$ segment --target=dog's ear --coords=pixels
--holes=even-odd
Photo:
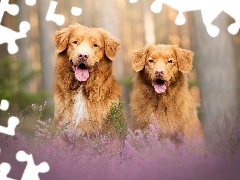
[[[111,34],[100,28],[99,29],[101,32],[104,38],[105,48],[105,53],[107,57],[111,60],[115,60],[114,59],[118,52],[120,48],[120,41],[116,38],[111,35]]]
[[[146,58],[145,51],[145,47],[138,49],[134,51],[133,50],[132,57],[132,67],[134,70],[134,71],[138,72],[142,70],[144,68],[145,62],[145,56]]]
[[[56,32],[55,35],[55,43],[56,51],[58,54],[62,52],[67,48],[68,40],[70,32],[70,28],[68,27]]]
[[[179,48],[178,46],[174,46],[177,57],[177,61],[179,70],[184,73],[189,73],[192,68],[193,64],[192,66],[193,57],[194,53],[192,51]]]
[[[153,47],[152,45],[147,45],[142,48],[138,49],[134,51],[133,50],[132,57],[132,68],[137,72],[141,71],[144,68],[147,56],[148,56],[150,51]]]

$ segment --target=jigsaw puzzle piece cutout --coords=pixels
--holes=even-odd
[[[240,28],[240,22],[238,21],[239,22],[235,21],[237,22],[231,24],[230,26],[229,24],[228,31],[229,33],[233,35],[236,35],[238,32]]]
[[[65,17],[63,15],[59,14],[55,14],[55,10],[57,6],[58,2],[54,1],[51,1],[50,4],[46,17],[46,21],[52,21],[54,22],[59,26],[63,25],[65,21]]]
[[[7,178],[8,173],[9,173],[11,168],[10,164],[4,162],[0,164],[0,180],[16,180],[8,177]]]
[[[18,14],[19,12],[19,6],[15,4],[9,4],[9,0],[1,0],[0,5],[0,23],[1,23],[4,12],[8,12],[9,14],[14,16]]]
[[[50,169],[50,168],[47,162],[43,162],[38,165],[35,165],[32,154],[28,154],[24,151],[18,151],[16,155],[16,159],[20,162],[27,162],[27,164],[23,174],[21,180],[40,180],[38,174],[41,173],[45,173],[49,171]]]
[[[36,0],[25,0],[25,3],[29,6],[34,6],[36,4]]]
[[[162,5],[160,1],[156,0],[153,2],[152,3],[150,7],[151,11],[153,11],[155,13],[160,13],[162,9]]]
[[[19,119],[17,117],[11,116],[8,120],[8,127],[4,127],[0,125],[0,133],[3,133],[7,135],[13,136],[15,135],[15,131],[16,127],[19,123]]]
[[[216,5],[216,1],[202,0],[201,1],[195,0],[156,0],[152,2],[151,7],[150,7],[153,12],[158,13],[162,10],[162,4],[166,4],[171,7],[178,11],[178,14],[175,20],[175,24],[179,25],[183,25],[184,24],[186,20],[183,14],[183,12],[201,10],[202,18],[204,24],[209,35],[213,37],[215,37],[219,34],[220,30],[218,27],[212,24],[214,20],[220,13],[224,11],[225,12],[233,18],[235,19],[235,23],[232,23],[228,28],[228,32],[233,35],[237,34],[239,32],[240,26],[240,13],[239,9],[240,5],[240,1],[238,0],[219,0]],[[134,0],[129,0],[130,3],[134,3],[136,1]]]
[[[175,20],[175,24],[178,25],[182,25],[186,22],[185,15],[184,17],[183,12],[179,12]]]
[[[0,26],[0,44],[7,43],[8,43],[8,52],[11,54],[16,54],[14,53],[18,52],[18,46],[17,46],[15,41],[18,39],[24,38],[27,37],[27,33],[30,29],[30,24],[28,22],[24,21],[20,23],[19,28],[20,32],[16,32],[8,28],[1,25]]]
[[[151,4],[150,9],[155,13],[160,13],[162,9],[163,4],[168,4],[166,5],[170,6],[178,11],[177,18],[176,16],[175,23],[177,25],[182,25],[186,22],[185,15],[184,17],[183,12],[184,12],[188,10],[188,7],[183,5],[183,3],[182,2],[171,0],[173,1],[161,0],[156,0]]]
[[[75,16],[80,16],[82,13],[82,9],[74,6],[71,8],[71,14]]]
[[[238,32],[240,28],[240,8],[239,10],[240,5],[240,1],[238,0],[230,0],[230,2],[226,2],[223,7],[223,11],[225,12],[232,17],[235,21],[235,23],[230,24],[228,28],[228,32],[233,35],[236,35]]]
[[[9,106],[9,102],[7,101],[8,100],[2,99],[0,105],[0,110],[4,111],[8,110]]]
[[[220,31],[218,27],[212,24],[213,20],[222,12],[222,7],[221,3],[219,4],[220,8],[217,5],[217,8],[215,2],[210,2],[207,0],[198,1],[188,0],[180,0],[182,1],[176,0],[155,0],[151,5],[151,10],[156,13],[159,13],[162,9],[162,5],[165,4],[173,8],[178,11],[178,14],[175,20],[175,24],[179,25],[183,25],[186,21],[186,20],[183,14],[185,12],[191,11],[202,10],[201,11],[203,22],[206,27],[207,31],[210,36],[215,37],[219,34]]]
[[[201,10],[202,18],[203,22],[206,28],[208,33],[211,37],[215,37],[219,34],[220,30],[218,27],[212,24],[214,20],[222,11],[222,9],[220,8],[215,8],[212,6],[204,6],[204,8],[203,6]]]
[[[183,13],[189,11],[200,10],[202,6],[204,0],[201,1],[201,4],[199,1],[187,0],[154,0],[156,1],[152,2],[150,9],[155,13],[160,13],[162,9],[163,4],[165,4],[173,8],[178,11],[178,12],[177,16],[175,20],[175,24],[179,25],[183,25],[186,21],[186,19]]]
[[[130,3],[134,3],[138,2],[138,0],[129,0]]]

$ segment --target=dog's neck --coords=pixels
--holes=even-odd
[[[100,97],[104,99],[105,97],[110,96],[110,94],[114,86],[115,88],[116,84],[116,80],[114,79],[113,70],[113,62],[107,59],[102,59],[97,65],[94,69],[92,73],[91,71],[89,78],[85,82],[81,82],[83,89],[84,94],[88,99],[95,96],[99,98]]]

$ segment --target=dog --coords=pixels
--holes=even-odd
[[[132,127],[134,131],[139,129],[143,130],[147,130],[151,124],[157,123],[159,126],[159,135],[164,134],[171,138],[169,139],[176,140],[177,133],[180,133],[189,140],[196,138],[202,139],[203,137],[202,127],[197,115],[197,109],[196,111],[194,100],[189,92],[186,74],[191,70],[192,66],[193,53],[191,51],[179,48],[177,45],[147,45],[133,52],[132,57],[132,67],[137,73],[134,83],[130,99],[130,104],[133,122],[132,123]]]
[[[54,90],[53,91],[55,108],[54,119],[56,127],[64,129],[63,135],[74,141],[79,138],[80,134],[84,136],[99,133],[111,133],[114,137],[117,133],[113,123],[108,121],[109,112],[113,104],[119,103],[121,95],[120,87],[113,75],[113,61],[120,47],[120,41],[103,29],[99,28],[91,28],[78,24],[74,24],[55,33],[56,60]],[[125,126],[125,122],[121,122]]]

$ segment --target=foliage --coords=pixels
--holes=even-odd
[[[16,136],[12,137],[0,134],[0,146],[2,150],[0,156],[0,163],[6,160],[7,157],[13,156],[19,149],[33,154],[35,162],[40,162],[45,161],[50,164],[50,172],[41,175],[42,179],[56,179],[63,180],[67,179],[71,180],[76,179],[102,179],[106,180],[114,179],[118,180],[127,179],[135,179],[142,180],[149,179],[153,180],[188,179],[219,179],[230,179],[234,180],[239,178],[239,174],[240,146],[239,147],[240,131],[239,126],[240,116],[223,124],[217,131],[212,133],[220,140],[216,142],[218,147],[217,149],[207,148],[199,141],[189,142],[182,136],[183,144],[178,149],[169,139],[159,140],[157,133],[160,127],[155,124],[151,125],[149,132],[135,131],[128,130],[126,139],[123,145],[119,145],[112,139],[108,136],[100,135],[100,134],[93,138],[89,137],[84,137],[84,142],[80,143],[74,143],[68,146],[63,146],[58,139],[60,130],[54,129],[51,123],[51,119],[43,120],[41,115],[47,104],[37,106],[33,104],[25,111],[35,113],[36,121],[36,126],[34,126],[35,135],[35,139],[29,139],[29,135],[18,127]],[[12,175],[21,165],[9,160],[7,161],[13,166]],[[115,105],[113,109],[121,109],[119,104]],[[229,150],[229,144],[233,144],[231,152]],[[15,178],[20,179],[16,174]]]
[[[4,58],[0,60],[0,98],[8,100],[10,104],[8,111],[11,114],[16,114],[20,111],[26,108],[28,105],[33,103],[33,102],[38,104],[42,103],[42,99],[45,99],[50,96],[45,92],[41,91],[34,93],[29,93],[29,91],[23,88],[25,83],[26,84],[31,80],[36,77],[36,76],[39,72],[35,71],[31,71],[28,73],[23,74],[21,71],[27,64],[14,59],[10,59]],[[0,117],[4,117],[4,112],[0,111]]]
[[[125,133],[126,129],[126,121],[123,111],[123,102],[117,102],[119,103],[113,102],[112,102],[109,113],[108,112],[107,122],[109,123],[113,123],[113,124],[115,128],[116,132],[120,134]]]
[[[119,79],[119,83],[124,86],[125,86],[130,89],[132,89],[133,83],[133,76],[131,75],[125,75],[123,78]]]
[[[212,136],[215,140],[216,138],[216,146],[215,144],[212,148],[211,146],[209,147],[210,151],[217,153],[216,154],[220,152],[224,155],[226,156],[230,156],[233,160],[236,155],[237,155],[238,151],[240,148],[240,112],[237,116],[232,119],[223,119],[222,123],[221,123],[219,127],[218,125],[215,131],[213,127],[210,127],[210,129],[212,133]]]

